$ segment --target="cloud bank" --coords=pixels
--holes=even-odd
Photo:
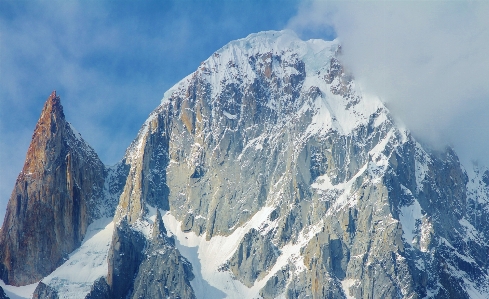
[[[291,19],[288,26],[299,33],[314,31],[321,33],[334,31],[343,45],[342,60],[366,92],[380,96],[392,112],[418,139],[438,149],[447,145],[453,146],[465,163],[476,159],[489,166],[489,70],[489,3],[466,1],[412,1],[353,2],[312,1],[304,2],[296,16]]]

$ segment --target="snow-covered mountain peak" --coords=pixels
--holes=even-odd
[[[23,213],[22,195],[26,194],[24,202],[39,194],[37,189],[27,195],[26,186],[48,186],[51,191],[41,198],[54,198],[60,194],[73,194],[74,206],[81,194],[103,199],[88,201],[78,211],[92,210],[111,198],[119,200],[113,220],[94,221],[85,228],[85,238],[64,264],[43,279],[35,291],[35,298],[154,298],[166,298],[178,293],[183,298],[439,298],[488,298],[487,253],[489,249],[489,171],[481,166],[465,172],[453,150],[437,153],[427,150],[406,131],[395,124],[380,99],[363,92],[342,65],[338,41],[301,40],[291,31],[270,31],[251,35],[224,46],[165,94],[162,104],[151,113],[120,164],[110,169],[101,169],[91,182],[84,163],[91,156],[56,150],[55,175],[19,183],[9,205],[13,224]],[[37,235],[44,238],[49,214],[34,206],[35,217],[25,217],[44,230]],[[43,243],[20,230],[9,248],[23,241],[22,236],[27,235],[38,250]],[[72,223],[75,228],[99,216],[94,212],[88,219]],[[77,133],[67,125],[74,142],[83,142]],[[0,277],[5,267],[12,264],[7,259],[0,267]],[[70,217],[63,217],[63,226],[70,221]],[[32,269],[18,267],[26,274]]]
[[[312,39],[307,41],[301,40],[292,30],[283,30],[281,31],[267,31],[251,34],[244,38],[232,41],[214,53],[223,55],[227,52],[239,49],[240,52],[250,56],[257,54],[270,52],[277,55],[284,53],[291,52],[299,55],[299,59],[307,55],[316,54],[324,51],[335,52],[339,46],[338,40],[328,41],[317,39]]]
[[[387,111],[380,99],[372,96],[363,96],[363,92],[356,86],[352,76],[345,72],[338,56],[340,46],[338,40],[328,41],[313,39],[304,42],[292,30],[283,31],[268,31],[252,34],[245,38],[230,42],[201,63],[197,70],[182,80],[166,92],[162,100],[162,104],[168,103],[171,99],[186,97],[191,87],[198,80],[210,90],[208,101],[211,103],[228,101],[230,89],[238,89],[232,92],[246,93],[253,86],[264,86],[268,94],[260,99],[269,108],[276,111],[293,105],[297,111],[304,112],[314,110],[315,126],[310,128],[313,132],[334,130],[346,135],[359,126],[368,124],[372,115],[376,113],[377,125],[390,118]],[[223,112],[227,118],[239,119],[239,113]],[[308,95],[298,98],[294,96],[300,93]]]
[[[245,75],[241,79],[245,82],[252,82],[256,77],[252,68],[250,68],[250,57],[266,55],[262,59],[265,64],[268,59],[272,66],[274,62],[272,56],[279,56],[284,60],[299,59],[307,63],[305,64],[307,73],[315,73],[321,70],[326,70],[329,66],[331,57],[333,57],[339,46],[338,40],[328,41],[317,39],[313,39],[306,41],[301,40],[292,30],[284,30],[282,31],[266,31],[249,35],[245,38],[240,39],[230,42],[217,51],[206,60],[202,62],[198,69],[195,73],[189,75],[167,91],[162,99],[162,103],[166,102],[175,92],[184,88],[187,82],[196,74],[201,73],[209,78],[213,77],[218,84],[224,80],[229,81],[230,77],[236,77],[239,75]],[[294,72],[290,68],[282,72],[275,75],[286,75]],[[230,68],[239,69],[239,73],[230,71]]]

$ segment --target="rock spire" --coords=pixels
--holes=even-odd
[[[6,214],[0,236],[0,278],[11,285],[25,285],[38,281],[51,272],[62,263],[69,253],[79,246],[96,211],[95,199],[101,198],[105,168],[95,153],[72,128],[66,120],[59,97],[54,90],[46,101],[34,131],[23,168],[17,179],[7,207]]]

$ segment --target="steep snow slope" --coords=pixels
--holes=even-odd
[[[33,293],[38,283],[36,283],[29,285],[19,287],[8,285],[6,285],[1,279],[0,281],[0,285],[4,290],[7,296],[11,299],[28,299],[32,298]]]
[[[73,299],[78,298],[84,298],[91,290],[93,284],[98,278],[107,276],[107,260],[109,248],[112,240],[112,236],[114,225],[111,218],[101,218],[90,225],[87,230],[87,233],[80,247],[70,254],[66,262],[41,281],[56,290],[60,299],[67,298]]]

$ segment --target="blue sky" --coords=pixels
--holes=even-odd
[[[338,36],[343,47],[343,61],[364,91],[381,97],[399,121],[404,124],[421,140],[436,147],[452,144],[465,161],[477,159],[489,166],[489,116],[489,57],[489,1],[335,1],[295,0],[165,1],[25,1],[1,0],[0,8],[0,219],[3,215],[16,178],[22,167],[34,127],[46,98],[55,88],[61,97],[67,118],[97,152],[104,163],[113,164],[118,161],[148,115],[159,103],[165,91],[197,68],[200,63],[228,42],[264,30],[294,29],[302,39],[315,38],[331,39]]]
[[[288,21],[297,13],[299,2],[291,0],[279,1],[40,1],[4,1],[0,2],[0,170],[0,213],[2,217],[16,178],[22,167],[35,125],[46,98],[55,89],[60,96],[67,118],[97,152],[104,163],[113,164],[118,161],[148,115],[159,103],[165,91],[197,68],[200,63],[229,41],[245,37],[251,33],[267,30],[280,30],[286,27]],[[304,32],[305,37],[312,32]]]

